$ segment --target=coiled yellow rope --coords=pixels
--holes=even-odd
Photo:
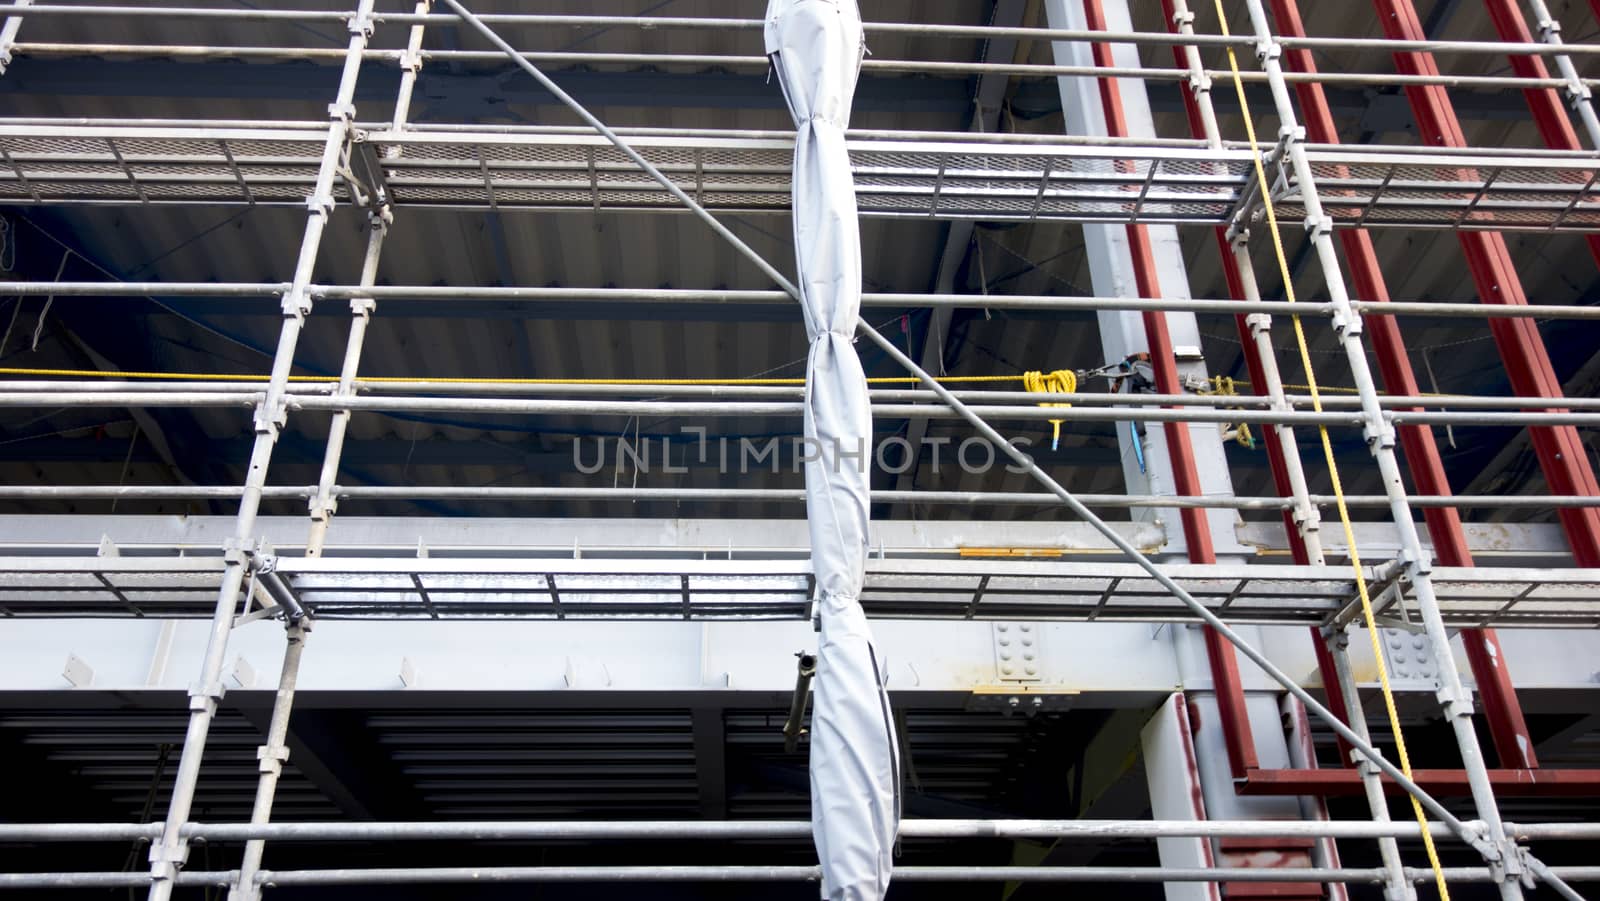
[[[1210,387],[1197,392],[1203,395],[1234,396],[1238,394],[1237,385],[1246,383],[1227,376],[1218,375],[1211,378]],[[1225,433],[1230,432],[1234,440],[1240,445],[1248,449],[1254,449],[1256,445],[1254,435],[1247,422],[1240,422],[1226,428]]]
[[[1022,377],[1025,390],[1031,393],[1074,394],[1077,386],[1076,372],[1068,370],[1056,370],[1048,373],[1037,371],[1026,371]],[[1052,431],[1052,452],[1058,449],[1060,433],[1063,420],[1051,419]],[[1043,402],[1038,405],[1044,407],[1071,407],[1069,403],[1055,403]]]
[[[1344,532],[1365,623],[1371,643],[1387,714],[1395,741],[1399,767],[1409,779],[1413,774],[1386,665],[1373,609],[1363,572],[1352,525],[1327,428],[1319,424],[1318,429],[1339,517]],[[1254,125],[1234,48],[1228,44],[1226,51],[1251,150],[1255,173],[1287,301],[1296,302],[1293,280],[1282,241]],[[1423,807],[1414,795],[1408,795],[1421,829],[1421,837],[1435,878],[1441,901],[1449,901],[1449,891]],[[1302,364],[1306,373],[1314,411],[1321,412],[1322,406],[1307,339],[1298,314],[1290,316]],[[1214,0],[1221,33],[1225,37],[1230,34],[1222,0]],[[1435,652],[1449,654],[1449,648],[1439,648]]]

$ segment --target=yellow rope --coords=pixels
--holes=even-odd
[[[1330,476],[1338,513],[1355,573],[1355,581],[1378,673],[1388,719],[1393,732],[1400,769],[1410,779],[1412,771],[1368,590],[1362,568],[1352,525],[1327,428],[1319,425],[1318,430]],[[1257,138],[1234,48],[1228,44],[1226,51],[1248,138],[1255,171],[1276,259],[1280,269],[1286,300],[1296,302],[1292,276],[1283,245]],[[1450,895],[1424,810],[1416,796],[1407,794],[1421,828],[1421,835],[1442,901],[1449,901]],[[1305,370],[1314,410],[1321,412],[1321,393],[1317,386],[1307,339],[1298,314],[1290,316],[1303,366]],[[1222,0],[1214,0],[1221,33],[1225,37],[1230,34]],[[1439,648],[1437,653],[1450,653],[1449,648]]]
[[[1226,396],[1238,396],[1237,385],[1249,383],[1226,376],[1218,375],[1211,378],[1211,387],[1197,392],[1203,395]],[[1240,422],[1224,429],[1225,436],[1229,430],[1236,443],[1248,449],[1254,449],[1256,445],[1254,436],[1247,422]]]
[[[1056,370],[1051,372],[1031,371],[1025,372],[1022,377],[1025,390],[1031,393],[1052,393],[1067,394],[1076,393],[1077,379],[1075,372],[1068,370]],[[1058,450],[1060,430],[1064,420],[1050,419],[1053,431],[1052,440],[1052,451]],[[1068,403],[1047,403],[1038,404],[1042,407],[1071,407]]]

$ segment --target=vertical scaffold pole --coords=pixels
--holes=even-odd
[[[1292,426],[1271,425],[1274,476],[1280,488],[1288,488],[1295,508],[1287,513],[1294,526],[1291,543],[1297,551],[1297,562],[1324,566],[1325,556],[1321,540],[1319,510],[1311,504],[1302,460]],[[1269,397],[1272,409],[1289,410],[1271,336],[1272,317],[1262,312],[1236,317],[1257,391]],[[1211,93],[1211,84],[1195,44],[1173,48],[1180,64],[1189,67],[1191,127],[1214,148],[1223,146]],[[1217,238],[1230,288],[1240,300],[1261,301],[1261,297],[1249,251],[1250,232],[1236,224],[1232,228],[1217,227]],[[1336,665],[1321,667],[1331,709],[1364,738],[1369,738],[1358,702],[1337,676]],[[1389,839],[1379,845],[1386,872],[1386,897],[1391,901],[1414,901],[1416,895],[1404,872],[1396,841]],[[1377,769],[1369,764],[1360,770],[1374,819],[1388,820],[1388,810]],[[1184,0],[1165,0],[1171,26],[1180,34],[1193,35],[1194,15]],[[1311,639],[1323,647],[1323,635],[1313,627]],[[1356,752],[1340,739],[1341,752],[1352,755]]]
[[[189,817],[209,729],[223,693],[221,675],[234,612],[244,581],[256,528],[256,520],[275,444],[287,414],[285,395],[300,333],[312,303],[308,292],[322,239],[334,205],[333,184],[354,116],[353,100],[363,54],[371,34],[373,0],[359,0],[357,9],[348,22],[349,37],[335,101],[330,105],[328,132],[312,193],[307,200],[308,216],[293,278],[282,302],[283,320],[265,396],[256,410],[254,440],[236,521],[235,532],[225,551],[225,568],[198,683],[190,689],[190,718],[161,838],[152,845],[150,901],[169,901],[177,874],[187,858],[187,843],[181,829]]]
[[[1319,636],[1328,646],[1333,662],[1336,680],[1345,703],[1346,722],[1364,740],[1370,741],[1364,710],[1359,699],[1359,689],[1352,672],[1348,651],[1348,633],[1343,629],[1330,629]],[[1414,886],[1406,874],[1396,838],[1389,837],[1377,839],[1385,874],[1384,894],[1387,901],[1415,901],[1417,896]],[[1373,821],[1380,823],[1390,822],[1388,806],[1378,771],[1371,761],[1352,749],[1349,759],[1361,774],[1363,787]]]
[[[284,660],[265,747],[259,752],[262,762],[252,822],[268,823],[281,767],[289,753],[285,744],[300,662],[309,622],[290,626],[289,647]],[[310,504],[311,525],[305,550],[306,557],[320,557],[337,504],[334,494],[345,437],[353,412],[347,408],[333,411],[317,488]],[[352,319],[335,397],[353,397],[367,328],[376,305],[372,298],[357,295],[350,300]],[[364,289],[375,285],[384,244],[393,218],[389,197],[373,195],[370,200],[368,241],[358,284]],[[402,76],[395,103],[394,128],[402,128],[406,122],[421,60],[419,51],[426,25],[418,24],[410,29],[407,54],[401,60]],[[265,849],[264,839],[247,842],[230,901],[253,901],[261,896],[261,888],[256,882]],[[431,12],[431,0],[418,0],[414,11],[419,15]]]
[[[288,642],[264,746],[258,752],[260,773],[250,822],[269,823],[283,763],[288,760],[289,750],[286,743],[301,658],[310,624],[308,620],[288,623]],[[308,557],[320,556],[334,508],[332,494],[350,411],[346,409],[333,412],[318,491],[312,502],[310,533],[305,552]],[[351,302],[353,318],[336,396],[347,397],[352,395],[366,328],[374,302],[369,298],[356,297]],[[253,839],[246,843],[236,881],[229,894],[230,901],[252,901],[260,896],[260,887],[254,882],[264,854],[265,840]],[[375,208],[360,280],[362,288],[374,285],[387,227],[388,210]]]
[[[5,17],[3,25],[0,25],[0,74],[4,74],[12,60],[12,54],[11,50],[23,21],[23,16],[12,14]],[[14,0],[12,6],[13,10],[31,5],[34,0]]]
[[[1463,644],[1482,698],[1482,704],[1500,763],[1504,767],[1525,768],[1537,765],[1525,721],[1493,630],[1475,629],[1463,631]],[[1372,315],[1366,321],[1384,385],[1390,394],[1416,396],[1421,393],[1398,322],[1392,316]],[[1398,430],[1402,454],[1419,493],[1442,496],[1453,494],[1431,426],[1401,425]],[[1359,296],[1367,302],[1388,303],[1390,298],[1372,240],[1364,229],[1342,229],[1338,236]],[[1436,559],[1448,566],[1474,566],[1458,510],[1448,507],[1432,507],[1422,510]],[[1308,138],[1319,144],[1336,144],[1341,141],[1322,85],[1305,82],[1296,84],[1295,91],[1305,115]],[[1270,0],[1279,31],[1288,36],[1303,36],[1305,32],[1296,4],[1287,0]],[[1288,69],[1315,75],[1316,65],[1309,50],[1293,49],[1284,53]]]
[[[1523,868],[1520,854],[1506,836],[1472,720],[1473,705],[1461,681],[1430,575],[1431,561],[1423,546],[1409,502],[1395,449],[1396,434],[1380,407],[1376,385],[1363,345],[1361,317],[1350,305],[1343,274],[1331,237],[1332,224],[1324,212],[1305,148],[1305,132],[1299,123],[1280,61],[1281,49],[1273,34],[1262,0],[1245,0],[1258,45],[1256,51],[1268,83],[1282,131],[1279,136],[1296,177],[1305,208],[1305,228],[1313,245],[1335,313],[1332,324],[1347,358],[1366,422],[1365,436],[1380,473],[1405,558],[1403,565],[1411,580],[1423,622],[1439,665],[1439,700],[1455,734],[1478,816],[1485,824],[1489,842],[1484,851],[1503,899],[1520,901]]]

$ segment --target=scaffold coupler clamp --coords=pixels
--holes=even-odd
[[[176,879],[179,870],[187,863],[189,848],[187,841],[182,841],[175,847],[170,847],[158,839],[152,843],[148,856],[151,878],[156,881],[172,881]]]
[[[371,3],[358,4],[358,8],[346,21],[347,30],[352,35],[360,35],[363,39],[371,37],[375,30],[375,20],[372,14]]]
[[[284,317],[302,319],[313,310],[314,300],[307,285],[291,284],[290,288],[283,293],[280,305]],[[312,205],[314,199],[308,199],[308,206]],[[331,198],[329,198],[331,209]]]
[[[1330,315],[1330,323],[1336,335],[1342,339],[1346,336],[1359,336],[1363,330],[1363,323],[1361,315],[1353,306],[1341,305],[1335,305]]]
[[[338,501],[333,492],[328,492],[325,496],[320,489],[308,500],[308,507],[309,517],[316,522],[331,520],[337,510]]]
[[[1408,581],[1413,581],[1420,577],[1428,577],[1432,571],[1433,559],[1432,555],[1425,547],[1415,551],[1409,548],[1402,547],[1397,550],[1394,563],[1400,569],[1399,578]]]
[[[269,388],[262,400],[256,405],[253,423],[255,435],[269,435],[275,441],[282,427],[287,423],[287,397],[285,392],[275,392]]]
[[[1352,747],[1349,751],[1350,760],[1353,766],[1362,774],[1381,778],[1383,772],[1376,760],[1383,758],[1382,750],[1374,747],[1376,759],[1359,749]]]
[[[1280,58],[1282,50],[1278,43],[1270,38],[1263,38],[1255,44],[1255,54],[1258,61],[1264,64],[1270,60],[1274,61]]]
[[[1371,451],[1375,454],[1380,450],[1393,448],[1396,443],[1396,432],[1388,414],[1387,411],[1381,412],[1376,421],[1369,419],[1363,421],[1363,435]]]

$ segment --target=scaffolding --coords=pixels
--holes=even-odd
[[[1145,313],[1156,390],[1145,394],[953,390],[866,322],[860,334],[912,374],[915,384],[872,391],[874,417],[961,420],[1042,492],[877,491],[874,503],[1065,505],[1121,555],[1094,560],[874,558],[861,602],[879,619],[1188,623],[1204,625],[1240,791],[1307,793],[1311,771],[1255,767],[1236,654],[1243,654],[1351,747],[1357,768],[1324,779],[1369,799],[1373,819],[1362,822],[907,820],[901,835],[925,838],[1298,838],[1378,841],[1383,867],[899,867],[897,880],[1373,884],[1395,899],[1436,878],[1493,884],[1506,899],[1537,883],[1578,899],[1569,882],[1600,880],[1600,867],[1546,867],[1525,842],[1600,839],[1594,824],[1501,822],[1496,797],[1528,786],[1600,788],[1600,772],[1508,764],[1526,731],[1508,677],[1492,663],[1495,629],[1600,626],[1600,496],[1575,428],[1600,425],[1600,399],[1562,397],[1532,320],[1600,319],[1594,306],[1530,304],[1517,287],[1500,232],[1600,234],[1600,165],[1576,136],[1600,148],[1600,125],[1575,62],[1600,54],[1600,45],[1565,44],[1543,1],[1532,0],[1536,41],[1513,0],[1489,3],[1505,42],[1429,41],[1407,0],[1388,0],[1385,39],[1306,37],[1292,0],[1245,0],[1248,34],[1203,33],[1182,0],[1166,0],[1170,32],[1110,32],[1089,0],[1090,29],[869,23],[868,35],[1090,43],[1095,66],[868,58],[867,71],[1142,80],[1184,87],[1195,131],[1191,139],[1133,137],[1114,120],[1103,137],[855,130],[847,136],[862,215],[909,219],[1128,224],[1136,248],[1144,224],[1215,226],[1233,298],[1170,299],[1141,276],[1140,297],[984,296],[982,306],[1050,312],[1115,311]],[[327,120],[0,119],[0,202],[21,205],[280,205],[308,210],[294,268],[285,282],[3,282],[0,295],[69,297],[191,296],[280,305],[282,326],[269,374],[249,379],[208,374],[38,372],[0,382],[0,407],[234,408],[252,414],[253,446],[243,485],[0,485],[0,499],[212,499],[238,503],[233,539],[211,549],[43,546],[10,536],[0,562],[0,618],[195,618],[211,622],[170,803],[159,824],[0,824],[0,842],[149,841],[148,873],[0,873],[0,888],[145,887],[159,901],[181,886],[222,886],[247,899],[273,886],[491,881],[815,881],[816,867],[522,867],[272,870],[261,867],[266,841],[795,838],[808,834],[794,821],[272,823],[271,814],[308,623],[317,620],[808,620],[814,588],[807,559],[323,556],[338,501],[391,499],[800,502],[801,490],[720,488],[356,486],[339,483],[346,428],[356,412],[502,414],[526,417],[799,417],[801,389],[792,385],[363,378],[359,368],[367,326],[383,301],[488,300],[528,309],[568,302],[786,304],[795,286],[714,216],[781,211],[789,206],[790,135],[763,131],[606,128],[543,73],[550,65],[694,65],[760,71],[765,57],[423,48],[429,27],[469,24],[494,43],[496,28],[547,26],[758,33],[760,20],[529,14],[472,15],[453,0],[418,0],[411,11],[253,9],[33,4],[18,0],[0,32],[0,61],[68,56],[325,61],[343,66]],[[377,285],[381,254],[394,217],[425,209],[695,213],[768,275],[779,291]],[[1448,649],[1439,652],[1438,697],[1460,747],[1462,770],[1413,773],[1372,746],[1343,642],[1370,602],[1371,621],[1420,633],[1439,650],[1461,629],[1503,769],[1488,768],[1472,724],[1474,706]],[[190,811],[234,627],[280,618],[288,643],[249,824],[195,822]],[[1159,496],[1071,493],[992,427],[991,422],[1164,423],[1179,490]],[[413,123],[409,111],[423,66],[503,62],[521,66],[593,127]],[[1481,304],[1393,302],[1373,292],[1366,228],[1452,230],[1500,293]],[[1494,332],[1517,397],[1423,395],[1410,374],[1393,316],[1483,319]],[[1486,424],[1529,427],[1551,490],[1539,496],[1451,496],[1427,427]],[[344,48],[25,41],[34,19],[84,22],[103,35],[122,23],[208,21],[342,25]],[[1473,566],[1457,510],[1489,507],[1557,509],[1572,546],[1572,568]],[[1162,312],[1237,316],[1255,395],[1197,394],[1179,379]],[[1277,494],[1257,497],[1207,494],[1195,479],[1186,423],[1265,425]],[[1418,146],[1338,145],[1320,86],[1401,85],[1436,138]],[[1446,90],[1466,87],[1527,92],[1551,147],[1544,151],[1463,146]],[[1274,317],[1327,323],[1355,393],[1291,393],[1277,370]],[[1383,494],[1311,493],[1294,430],[1360,436],[1382,476]],[[1327,301],[1264,301],[1256,290],[1251,249],[1270,245],[1278,228],[1303,228],[1327,289]],[[1294,559],[1290,564],[1217,560],[1204,533],[1209,509],[1281,512]],[[1324,653],[1326,706],[1234,630],[1235,623],[1310,626]],[[351,327],[337,378],[292,376],[302,325],[316,304],[348,303]],[[326,417],[331,424],[316,485],[268,485],[275,446],[289,415]],[[1401,547],[1393,560],[1324,553],[1323,515],[1354,508],[1386,510]],[[337,205],[363,209],[369,237],[357,284],[317,282],[323,233]],[[1189,559],[1157,561],[1094,511],[1179,510]],[[1260,144],[1223,139],[1211,93],[1263,84],[1280,130]],[[295,549],[266,545],[256,520],[263,500],[307,501],[309,537]],[[400,70],[390,118],[358,120],[353,100],[364,65]],[[1395,840],[1426,837],[1475,849],[1480,867],[1408,867]],[[1310,50],[1392,52],[1398,72],[1316,72]],[[185,866],[196,840],[246,842],[240,866],[222,873]],[[1512,57],[1513,76],[1441,75],[1433,55]],[[867,307],[951,309],[971,299],[931,293],[865,295]],[[1114,65],[1110,45],[1171,47],[1173,67]],[[1389,823],[1384,783],[1412,793],[1429,824]],[[1434,798],[1442,785],[1471,796],[1473,815],[1463,819]],[[1252,58],[1255,71],[1206,68],[1202,50]],[[1418,534],[1415,511],[1427,519],[1433,551]]]

